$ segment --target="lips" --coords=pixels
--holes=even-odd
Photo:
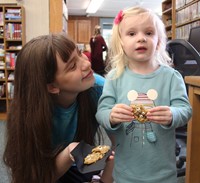
[[[90,71],[87,75],[82,78],[82,80],[84,79],[91,78],[89,77],[93,76],[93,71]]]
[[[142,46],[135,49],[138,51],[141,51],[139,50],[143,51],[147,50],[147,48]]]

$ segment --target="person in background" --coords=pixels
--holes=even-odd
[[[104,78],[93,73],[91,65],[86,56],[81,53],[77,48],[75,43],[63,33],[61,34],[55,34],[40,36],[31,40],[22,48],[17,57],[15,72],[15,80],[14,97],[11,104],[6,125],[7,125],[7,140],[4,155],[4,162],[9,168],[11,175],[11,183],[46,183],[65,182],[74,183],[87,182],[91,181],[92,177],[96,172],[85,174],[81,174],[74,163],[71,152],[77,145],[82,140],[91,145],[96,145],[105,143],[107,136],[105,131],[100,127],[95,118],[97,106],[97,102],[102,92],[102,88],[104,83]],[[102,177],[102,181],[106,182],[112,182],[111,173],[104,171]],[[112,154],[107,162],[106,170],[112,171]]]
[[[172,62],[166,51],[166,39],[165,26],[160,18],[150,10],[140,7],[131,7],[120,12],[116,17],[113,24],[110,49],[111,53],[111,63],[112,69],[108,74],[105,83],[102,94],[100,98],[96,118],[100,124],[114,135],[116,144],[119,144],[115,151],[114,167],[113,174],[114,181],[118,183],[177,183],[177,175],[175,149],[175,128],[185,125],[191,117],[192,111],[188,98],[183,78],[179,72],[170,67]]]
[[[90,45],[88,44],[84,44],[83,54],[85,54],[90,62],[91,62],[91,52]]]
[[[91,62],[93,71],[101,75],[104,75],[105,73],[105,65],[103,57],[103,52],[108,50],[106,49],[108,49],[105,41],[101,34],[101,27],[98,25],[95,26],[94,34],[91,38],[90,40],[91,54]]]

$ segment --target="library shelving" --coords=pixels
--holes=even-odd
[[[22,47],[25,43],[25,15],[24,8],[23,6],[13,5],[1,5],[0,3],[0,120],[4,120],[6,119],[6,115],[8,111],[10,102],[12,101],[14,86],[14,77],[15,61],[18,53],[21,49]]]
[[[167,36],[169,40],[172,39],[184,39],[188,40],[189,35],[191,27],[195,27],[200,25],[200,0],[164,0],[162,3],[162,19],[165,25]]]
[[[175,38],[175,0],[164,0],[162,3],[162,19],[165,25],[166,32],[167,34],[167,38],[170,40]]]
[[[199,26],[200,24],[200,0],[176,0],[176,23],[175,27],[176,31],[176,38],[186,39],[187,41],[190,31],[190,29],[193,27]]]

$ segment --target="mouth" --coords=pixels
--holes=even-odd
[[[89,78],[91,78],[93,75],[93,71],[91,70],[87,75],[82,78],[82,80]]]
[[[142,46],[137,48],[136,47],[136,51],[146,51],[147,49],[148,48]]]

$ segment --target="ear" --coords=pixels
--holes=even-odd
[[[56,87],[52,82],[51,84],[47,84],[47,88],[49,93],[54,94],[59,94],[60,90],[58,87]]]

